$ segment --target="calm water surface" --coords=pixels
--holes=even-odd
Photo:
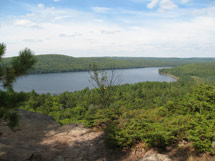
[[[72,91],[81,90],[87,87],[92,88],[91,84],[89,82],[89,76],[88,72],[69,72],[67,73],[60,73],[44,74],[30,75],[23,77],[19,78],[14,85],[14,90],[17,91],[24,91],[26,92],[34,90],[39,93],[46,93],[57,94],[62,93],[66,91]],[[121,83],[119,84],[134,83],[140,82],[151,81],[168,82],[175,81],[174,79],[168,76],[162,75],[160,75],[158,71],[161,68],[139,68],[137,69],[130,69],[116,70],[116,73],[120,75],[121,79]]]

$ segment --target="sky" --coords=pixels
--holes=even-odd
[[[36,55],[45,54],[62,54],[77,57],[100,57],[104,56],[135,57],[215,57],[215,0],[0,0],[0,43],[5,43],[7,47],[5,57],[17,56],[20,50],[30,48]]]

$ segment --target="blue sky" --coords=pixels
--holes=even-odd
[[[149,57],[215,57],[215,0],[2,0],[0,7],[0,42],[4,42],[7,46],[7,52],[5,56],[17,56],[19,51],[27,47],[34,51],[36,55],[43,54],[63,54],[78,57],[107,56],[126,56]]]

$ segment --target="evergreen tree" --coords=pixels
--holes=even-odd
[[[17,125],[18,121],[18,116],[16,112],[16,109],[25,98],[25,94],[21,92],[21,93],[14,92],[13,89],[13,84],[19,76],[26,75],[32,68],[36,61],[32,51],[31,50],[26,48],[22,51],[20,51],[19,56],[12,59],[11,63],[7,64],[3,64],[2,62],[2,58],[5,53],[6,49],[6,48],[5,44],[1,43],[0,44],[0,85],[6,90],[0,90],[0,117],[1,121],[6,120],[8,121],[8,125],[11,127],[15,127]]]

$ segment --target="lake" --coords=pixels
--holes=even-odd
[[[38,93],[45,93],[58,94],[62,93],[66,91],[72,91],[81,90],[87,87],[92,88],[92,86],[89,82],[89,76],[88,72],[69,72],[65,73],[60,73],[40,74],[30,75],[22,77],[19,78],[14,84],[14,90],[17,91],[23,91],[28,92],[33,90],[33,89]],[[162,75],[159,74],[158,70],[162,68],[138,68],[136,69],[125,69],[115,70],[118,75],[120,75],[121,83],[119,84],[124,84],[128,83],[133,84],[133,83],[150,81],[169,82],[175,81],[176,80],[168,76]]]

